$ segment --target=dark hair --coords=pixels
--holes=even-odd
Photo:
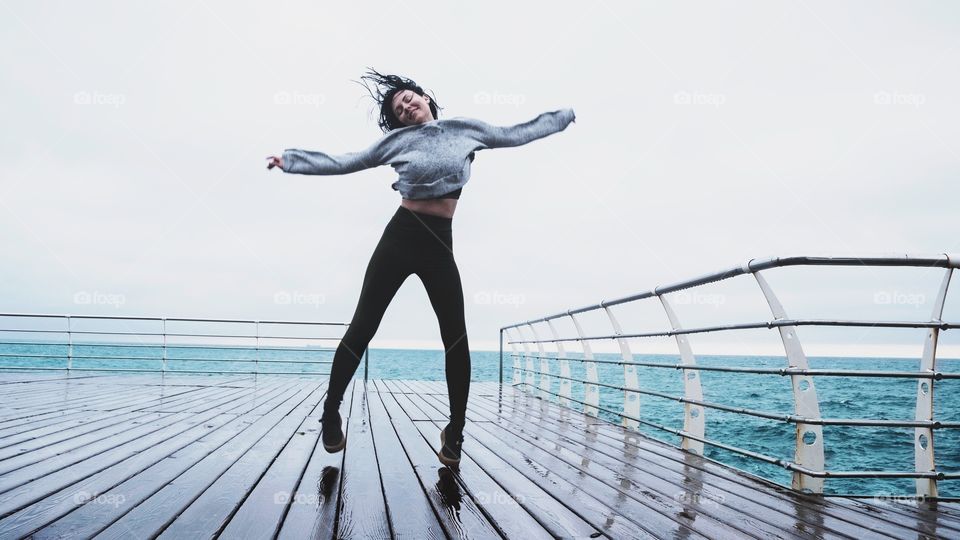
[[[399,92],[410,90],[422,96],[428,95],[430,99],[429,106],[434,119],[438,119],[440,107],[433,95],[428,94],[413,80],[397,75],[382,75],[372,68],[368,67],[366,73],[360,77],[364,82],[353,81],[363,85],[380,108],[378,124],[382,131],[386,133],[398,128],[407,127],[396,116],[393,110],[392,103],[393,97]],[[373,90],[366,82],[372,82],[374,86]]]

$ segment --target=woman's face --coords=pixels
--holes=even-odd
[[[411,90],[402,90],[394,95],[392,101],[392,108],[394,114],[399,121],[405,125],[411,125],[418,124],[434,120],[429,105],[430,100],[428,96],[422,96]]]

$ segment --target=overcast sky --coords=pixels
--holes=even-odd
[[[367,66],[413,78],[436,96],[445,117],[472,116],[501,126],[524,122],[545,111],[573,107],[578,120],[563,132],[518,148],[479,151],[454,219],[454,250],[463,281],[471,349],[497,349],[498,327],[629,294],[769,256],[960,252],[957,212],[960,195],[960,8],[953,2],[750,2],[381,2],[242,3],[207,0],[149,5],[120,2],[3,2],[0,11],[0,108],[3,120],[0,171],[1,312],[350,321],[370,255],[400,200],[390,166],[343,176],[300,176],[265,170],[265,157],[293,147],[340,153],[362,149],[381,136],[371,101],[356,81]],[[869,270],[769,273],[790,315],[929,319],[942,269],[900,274]],[[419,278],[410,276],[388,309],[372,347],[441,347],[437,322]],[[749,304],[768,319],[757,286],[743,277],[729,289],[708,288],[677,300],[682,323],[743,320]],[[802,328],[800,336],[858,353],[919,354],[923,333],[816,332]],[[738,352],[776,337],[768,330],[763,337],[717,338],[716,347],[693,338],[694,351]],[[960,284],[954,284],[945,315],[960,320]]]

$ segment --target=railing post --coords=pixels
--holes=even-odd
[[[167,369],[167,361],[168,357],[167,346],[166,318],[162,318],[162,358],[161,373],[165,373]]]
[[[255,375],[260,373],[259,367],[260,351],[260,322],[255,320]]]
[[[364,357],[364,379],[365,383],[368,379],[369,363],[369,348],[368,346],[365,350]]]
[[[933,429],[929,427],[916,427],[913,441],[915,452],[915,469],[918,473],[935,472],[934,443]],[[934,421],[934,378],[926,379],[922,378],[918,380],[916,399],[915,419],[919,421]],[[933,373],[936,369],[936,355],[940,328],[933,327],[928,330],[925,342],[921,361],[920,370]],[[931,321],[941,321],[945,300],[953,269],[947,268],[932,310]],[[916,495],[924,498],[938,496],[937,482],[935,478],[916,478]]]
[[[581,325],[574,315],[568,309],[567,313],[574,325],[578,335],[585,362],[584,363],[586,378],[584,384],[584,400],[585,404],[583,410],[584,414],[591,415],[597,417],[599,412],[599,387],[597,384],[599,380],[596,362],[595,362],[589,342],[583,339],[584,335]]]
[[[684,402],[684,431],[702,439],[705,435],[705,411],[702,406]],[[685,399],[703,401],[702,387],[698,370],[689,370],[683,369],[682,374]],[[696,365],[695,359],[687,336],[682,334],[675,334],[682,365]],[[662,294],[657,294],[674,332],[683,330],[679,320],[668,299]],[[681,448],[703,456],[704,448],[704,443],[698,440],[683,437],[681,441]]]
[[[68,356],[67,369],[68,375],[72,368],[72,361],[73,351],[72,336],[71,319],[68,314],[66,317],[67,324],[68,344]]]
[[[640,414],[640,402],[639,393],[629,390],[639,390],[639,385],[636,367],[626,363],[624,365],[624,377],[625,385],[623,408],[624,414],[639,418]],[[623,338],[617,338],[617,340],[624,362],[632,362],[633,358],[627,340]],[[620,335],[623,333],[620,325],[609,307],[604,305],[602,300],[599,305],[603,308],[609,319],[616,335]],[[629,418],[623,417],[621,422],[623,426],[635,429],[639,429],[639,422]]]
[[[795,448],[795,461],[805,468],[816,471],[825,471],[824,447],[822,425],[799,423],[796,425]],[[819,402],[813,378],[807,375],[790,375],[796,415],[814,420],[820,420]],[[795,326],[778,326],[789,367],[794,369],[807,370],[809,366],[801,345]],[[787,318],[784,308],[763,276],[758,271],[753,274],[770,308],[775,320],[782,320]],[[792,477],[792,487],[797,490],[816,493],[823,493],[824,479],[807,475],[794,471]]]
[[[549,361],[545,356],[545,352],[543,348],[541,339],[533,325],[529,323],[526,325],[529,326],[534,336],[540,362],[540,382],[539,386],[541,393],[541,398],[545,400],[550,400],[550,391],[552,387],[552,380],[550,373]]]
[[[521,355],[517,349],[516,344],[512,341],[508,341],[512,352],[513,359],[513,363],[512,386],[516,386],[522,384],[521,367]],[[509,328],[504,330],[505,335],[507,340],[511,339]]]
[[[565,350],[561,341],[555,341],[560,372],[561,379],[559,381],[560,390],[559,394],[560,396],[559,401],[562,406],[570,406],[571,382],[571,376],[569,362],[566,358]],[[555,340],[561,339],[556,329],[551,320],[546,320],[547,324]]]
[[[517,333],[520,337],[521,345],[523,349],[523,354],[522,356],[525,360],[526,370],[524,377],[526,385],[521,388],[525,391],[530,388],[531,394],[534,387],[533,360],[530,354],[529,348],[519,327],[516,328]]]
[[[503,382],[503,348],[504,330],[502,327],[499,332],[499,370],[498,368],[500,390],[502,390]]]

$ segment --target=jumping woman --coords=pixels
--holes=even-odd
[[[330,453],[338,452],[346,446],[339,409],[344,394],[395,293],[411,273],[420,277],[438,320],[445,351],[445,371],[450,404],[450,421],[441,433],[440,462],[451,467],[459,466],[471,372],[461,279],[453,253],[452,219],[461,190],[469,179],[475,150],[519,146],[565,129],[576,117],[570,108],[540,114],[534,120],[508,127],[493,126],[479,120],[465,117],[438,119],[440,108],[436,100],[413,81],[397,75],[383,75],[370,68],[360,79],[374,82],[374,91],[364,84],[380,108],[378,125],[385,134],[365,150],[338,155],[289,148],[279,157],[270,155],[267,169],[278,167],[287,174],[340,175],[388,164],[400,175],[391,187],[402,195],[401,204],[386,226],[368,264],[355,313],[335,352],[321,421],[323,447]]]

